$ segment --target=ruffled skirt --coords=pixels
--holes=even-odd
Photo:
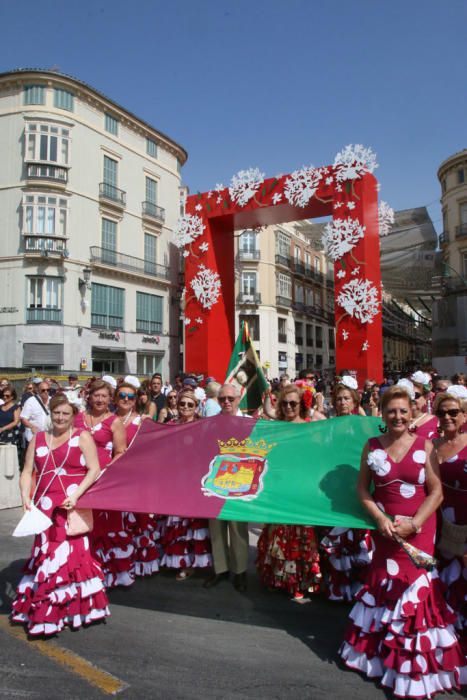
[[[135,579],[135,565],[134,556],[135,550],[132,532],[128,525],[128,514],[118,511],[94,511],[94,526],[91,537],[94,555],[102,567],[106,588],[112,588],[118,586],[123,586],[127,587],[133,584]]]
[[[211,547],[208,520],[185,518],[177,516],[167,516],[158,521],[158,530],[163,553],[160,566],[173,569],[204,568],[212,565]]]
[[[372,560],[375,544],[370,530],[333,527],[320,542],[323,553],[323,566],[326,570],[327,591],[329,600],[336,601],[353,601],[356,595],[362,586],[368,571],[368,567]]]

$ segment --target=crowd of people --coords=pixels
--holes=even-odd
[[[305,370],[293,381],[285,376],[271,383],[253,417],[302,424],[354,415],[379,417],[379,432],[363,449],[357,491],[362,505],[376,525],[374,530],[282,524],[264,524],[258,541],[257,572],[264,587],[286,592],[293,601],[320,594],[332,601],[354,602],[348,629],[340,653],[346,665],[378,680],[400,697],[430,697],[437,692],[458,688],[467,678],[467,611],[467,438],[466,434],[467,390],[463,374],[449,379],[418,371],[406,377],[389,378],[380,386],[368,379],[360,391],[356,379],[344,370],[328,390],[315,371]],[[34,505],[49,517],[52,525],[37,535],[13,604],[12,620],[26,625],[30,635],[54,635],[66,625],[75,628],[104,618],[109,614],[106,588],[131,585],[137,576],[151,576],[163,568],[173,570],[176,582],[186,581],[197,568],[210,571],[202,584],[209,589],[233,575],[233,586],[242,593],[247,589],[248,523],[196,519],[174,515],[80,510],[78,500],[103,469],[109,469],[131,445],[145,419],[171,426],[205,420],[217,414],[241,416],[239,387],[192,375],[176,377],[171,385],[158,374],[143,382],[134,376],[90,378],[83,386],[74,374],[63,387],[38,377],[27,383],[20,402],[11,383],[0,380],[0,441],[27,446],[19,485],[25,512]]]

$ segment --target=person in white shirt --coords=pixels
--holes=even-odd
[[[28,443],[36,433],[47,429],[50,423],[49,398],[49,388],[47,383],[43,381],[39,385],[37,394],[27,399],[22,409],[20,416],[22,424],[25,426],[25,437]]]

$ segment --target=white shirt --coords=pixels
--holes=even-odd
[[[43,431],[47,429],[50,422],[48,404],[46,405],[47,413],[46,413],[37,399],[35,395],[26,400],[20,415],[21,419],[25,419],[32,423],[39,431]],[[30,428],[25,428],[25,435],[26,439],[28,442],[32,439],[33,434]]]

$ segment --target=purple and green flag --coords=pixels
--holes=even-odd
[[[363,510],[355,493],[361,453],[366,440],[378,433],[378,418],[351,416],[301,424],[219,415],[183,425],[164,425],[145,420],[131,447],[122,457],[104,471],[98,480],[79,501],[79,507],[163,514],[265,523],[302,524],[365,528],[375,526]]]
[[[262,404],[262,398],[264,393],[269,386],[268,382],[264,374],[250,335],[248,323],[243,320],[240,329],[229,363],[225,383],[232,383],[238,388],[241,397],[239,408],[246,413],[251,413]]]

